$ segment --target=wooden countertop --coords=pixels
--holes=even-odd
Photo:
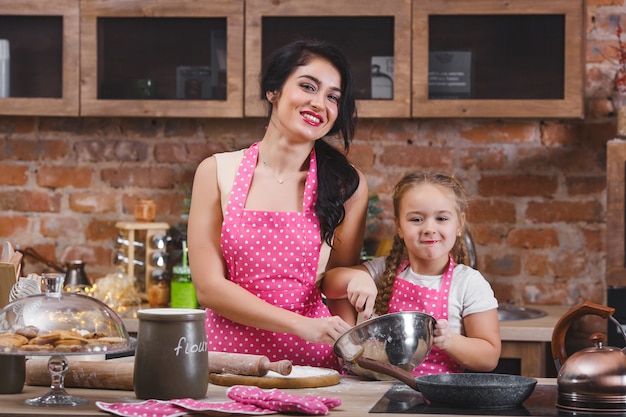
[[[561,317],[573,307],[568,306],[546,305],[530,305],[526,307],[545,311],[547,315],[543,317],[535,319],[510,321],[500,321],[501,341],[545,342],[551,342],[553,330],[556,324]]]
[[[25,386],[22,394],[0,395],[0,416],[10,417],[47,415],[93,417],[112,416],[111,414],[101,411],[95,406],[95,401],[114,402],[134,402],[138,401],[132,391],[124,391],[68,388],[67,391],[72,395],[89,399],[89,405],[74,407],[37,407],[24,405],[24,400],[45,394],[48,388],[44,387]],[[353,377],[342,377],[340,384],[324,388],[283,390],[298,395],[312,395],[336,397],[342,399],[342,405],[332,410],[328,416],[355,417],[361,417],[367,415],[369,411],[394,383],[386,381],[366,381]],[[206,401],[230,401],[226,396],[226,387],[211,384],[208,388]],[[538,378],[539,384],[556,384],[555,380],[551,378]],[[397,417],[397,414],[377,413],[372,416],[381,417]],[[421,416],[427,417],[432,415],[422,414]],[[446,417],[446,415],[438,415],[438,417]],[[225,416],[217,413],[215,415]]]

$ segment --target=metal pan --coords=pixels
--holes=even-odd
[[[511,408],[520,406],[533,392],[537,383],[537,379],[516,375],[480,373],[440,374],[421,376],[416,376],[411,373],[393,365],[367,358],[361,358],[357,361],[361,367],[391,376],[406,384],[417,391],[421,392],[422,396],[431,403],[448,407],[457,408]]]
[[[432,403],[445,405],[449,407],[462,408],[508,408],[520,406],[532,393],[537,383],[536,379],[522,376],[514,375],[483,373],[462,373],[460,374],[439,374],[415,377],[417,386],[424,397]]]

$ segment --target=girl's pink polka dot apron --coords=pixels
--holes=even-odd
[[[306,177],[302,212],[274,212],[245,210],[244,206],[257,161],[259,143],[254,143],[245,154],[237,172],[222,226],[221,245],[228,272],[229,279],[269,303],[308,317],[330,317],[330,313],[323,303],[320,291],[316,284],[316,275],[321,245],[321,236],[319,222],[314,210],[317,193],[316,153],[311,151],[309,170]],[[207,340],[210,351],[218,351],[264,355],[272,361],[288,359],[295,365],[304,365],[339,369],[338,361],[330,345],[319,343],[310,343],[294,335],[273,332],[242,325],[225,318],[207,308]]]
[[[448,266],[442,277],[442,282],[439,290],[429,288],[409,282],[403,279],[395,279],[389,306],[389,312],[399,312],[418,311],[432,315],[437,319],[448,319],[448,298],[455,264],[451,257]],[[419,366],[412,373],[416,375],[422,375],[448,373],[457,373],[464,372],[462,368],[442,350],[433,346],[429,354]],[[405,261],[398,269],[398,274],[409,266],[409,262]]]

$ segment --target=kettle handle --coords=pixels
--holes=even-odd
[[[554,361],[558,370],[568,357],[565,346],[565,338],[571,324],[577,319],[585,315],[591,314],[599,316],[603,318],[609,318],[615,312],[614,308],[586,301],[571,309],[558,320],[553,331],[551,348]]]
[[[31,257],[38,261],[43,263],[57,271],[63,273],[67,272],[63,265],[59,263],[47,259],[37,252],[33,247],[27,247],[23,249],[17,249],[25,256]]]

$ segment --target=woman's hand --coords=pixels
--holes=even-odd
[[[377,288],[375,283],[368,274],[354,274],[347,287],[347,296],[349,301],[355,308],[358,313],[363,313],[363,319],[369,319],[372,315],[377,294]]]
[[[452,332],[449,326],[448,320],[444,319],[441,319],[436,322],[434,330],[434,334],[433,343],[434,346],[445,351],[449,348],[452,340]]]
[[[333,316],[326,318],[304,318],[306,320],[297,333],[301,338],[310,342],[319,343],[327,343],[325,344],[333,345],[338,338],[346,332],[351,329],[350,325],[338,316]]]

